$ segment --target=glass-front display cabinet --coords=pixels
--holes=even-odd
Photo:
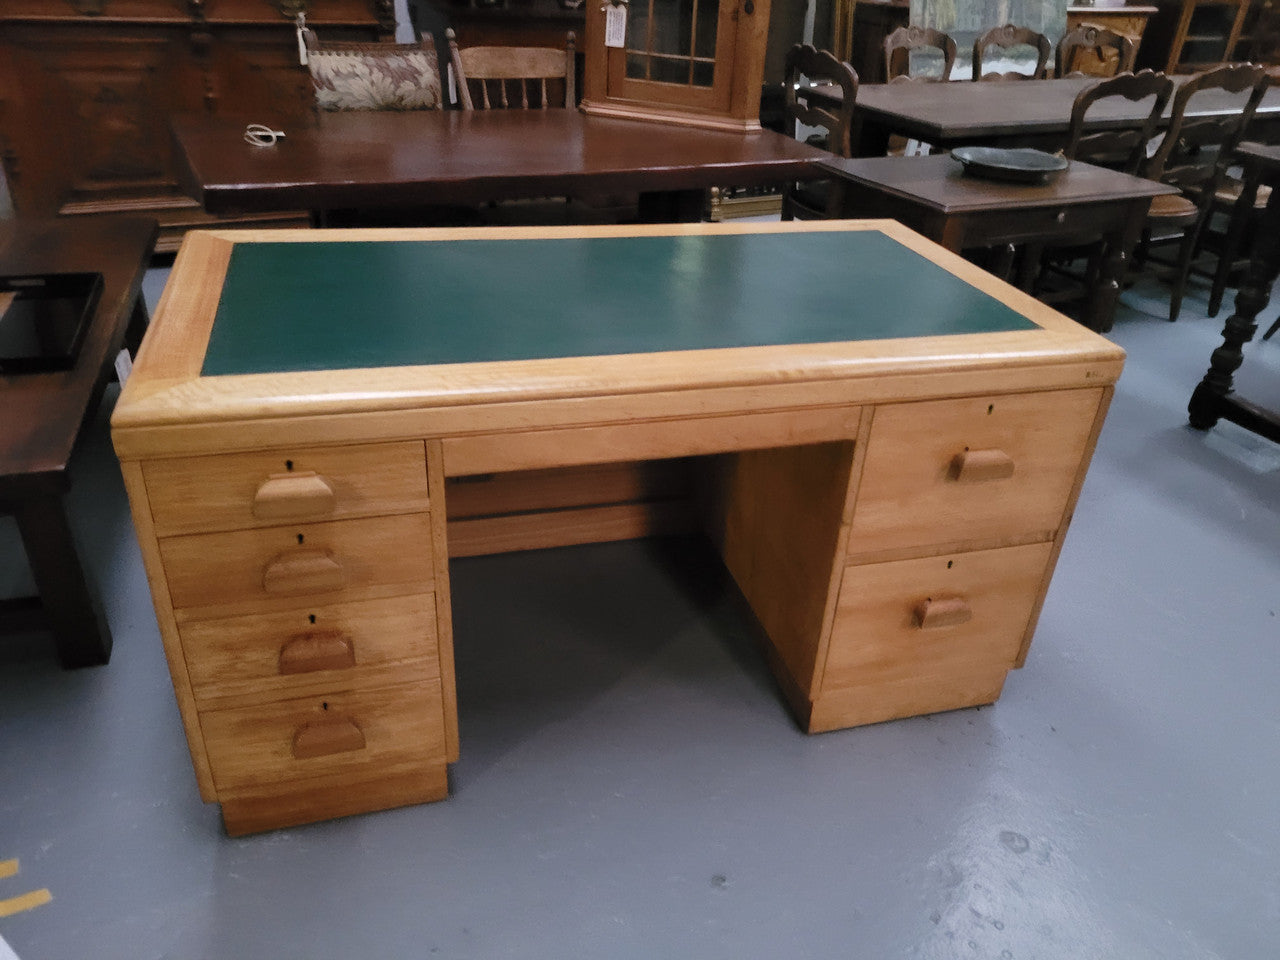
[[[660,120],[695,126],[746,131],[759,129],[759,107],[769,20],[769,0],[587,0],[584,53],[586,58],[582,109],[589,113]]]

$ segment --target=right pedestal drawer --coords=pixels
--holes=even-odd
[[[1052,540],[1062,523],[1064,510],[1088,444],[1103,393],[1102,388],[1057,391],[887,405],[875,411],[850,532],[848,551],[851,556],[891,552],[903,556],[923,548]]]
[[[1037,601],[1040,586],[1054,545],[1047,542],[1013,547],[850,566],[843,573],[826,663],[810,726],[813,731],[869,723],[993,702],[999,696],[1006,673],[1013,665]]]

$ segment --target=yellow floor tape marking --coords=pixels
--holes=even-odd
[[[6,878],[14,875],[18,872],[19,862],[17,859],[6,860],[0,861],[0,879]]]
[[[51,901],[52,897],[48,889],[41,889],[16,897],[0,900],[0,918],[5,917],[43,905]]]

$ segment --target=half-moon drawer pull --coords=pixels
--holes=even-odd
[[[270,561],[263,570],[263,588],[269,594],[290,594],[317,593],[341,589],[345,584],[345,573],[340,562],[327,551],[315,550],[299,550],[281,554]]]
[[[948,598],[929,598],[917,605],[914,612],[916,625],[921,629],[931,629],[957,626],[966,623],[972,619],[972,611],[966,600],[961,597],[950,597]]]
[[[253,517],[260,519],[292,519],[331,515],[336,503],[335,493],[327,480],[313,471],[300,471],[272,475],[260,484],[255,493],[252,506]]]
[[[967,450],[955,455],[951,462],[950,478],[958,482],[977,482],[1009,478],[1014,474],[1014,460],[1003,451],[998,449],[986,449],[984,450]]]
[[[279,673],[283,675],[304,673],[324,670],[352,668],[356,664],[353,643],[349,636],[335,630],[300,634],[292,638],[281,647],[279,658]]]
[[[364,749],[366,745],[365,737],[359,726],[349,718],[335,717],[335,718],[309,722],[300,727],[293,736],[292,755],[299,760]]]

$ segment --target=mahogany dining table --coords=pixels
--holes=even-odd
[[[1098,82],[1098,77],[1070,77],[1059,79],[995,82],[863,84],[858,89],[854,152],[858,156],[883,156],[889,136],[894,134],[928,143],[940,151],[967,145],[1029,146],[1056,150],[1063,146],[1075,97],[1083,89]],[[1147,116],[1149,105],[1111,99],[1098,102],[1089,111],[1087,127],[1094,129],[1135,125]],[[1249,138],[1269,143],[1280,138],[1280,89],[1268,89],[1250,127]],[[1244,97],[1212,89],[1197,95],[1192,101],[1188,116],[1228,115],[1241,109]],[[1175,83],[1185,82],[1186,77],[1174,77]],[[839,97],[838,87],[832,97]]]
[[[175,116],[171,125],[185,188],[213,215],[287,209],[332,210],[438,205],[474,205],[503,200],[560,196],[640,194],[642,218],[653,220],[700,219],[705,190],[718,186],[763,186],[822,177],[819,165],[830,154],[770,130],[743,134],[586,115],[572,109],[483,111],[371,111],[320,113],[304,125],[272,126],[286,136],[264,147],[246,142],[244,134],[249,121],[272,125],[271,117]]]

